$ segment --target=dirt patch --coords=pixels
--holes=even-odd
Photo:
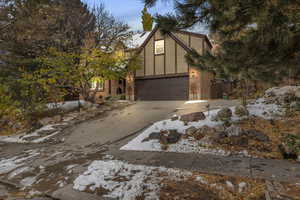
[[[162,181],[162,185],[160,193],[160,199],[163,200],[184,199],[189,200],[228,200],[247,199],[251,199],[255,200],[260,199],[264,200],[265,188],[265,182],[258,180],[254,180],[243,178],[221,176],[200,174],[193,173],[195,174],[187,179],[178,181],[174,180],[167,179],[167,178]]]

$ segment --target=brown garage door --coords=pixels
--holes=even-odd
[[[171,77],[167,78],[145,79],[140,79],[135,80],[135,84],[136,100],[187,100],[188,98],[188,86],[189,84],[188,79],[189,81],[188,76],[184,76],[186,77]]]

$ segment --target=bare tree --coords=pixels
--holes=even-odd
[[[106,10],[104,4],[95,5],[92,11],[96,19],[96,28],[95,33],[96,41],[100,48],[104,47],[108,50],[114,44],[118,41],[123,41],[130,37],[132,33],[129,26],[125,23],[118,20],[110,13]]]

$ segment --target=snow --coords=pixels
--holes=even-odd
[[[205,100],[193,100],[189,101],[186,101],[185,104],[193,104],[202,103],[206,103],[209,101]]]
[[[290,93],[295,93],[295,92],[300,90],[300,86],[286,86],[282,87],[274,87],[269,89],[265,91],[265,94],[268,96],[273,95],[279,97],[277,96],[282,96],[287,94]]]
[[[10,173],[8,177],[9,180],[12,179],[17,176],[23,173],[30,171],[32,169],[30,167],[24,166],[26,167],[22,167],[15,170]]]
[[[92,104],[83,100],[81,100],[79,101],[70,101],[55,103],[51,103],[47,104],[48,109],[61,109],[65,111],[71,111],[77,108],[78,108],[78,106],[79,102],[80,102],[81,106],[86,107],[90,106]]]
[[[158,174],[161,172],[166,172],[170,176],[174,178],[180,178],[193,175],[191,172],[182,171],[160,167],[152,167],[140,165],[134,165],[124,162],[116,160],[108,160],[104,161],[95,161],[91,163],[86,172],[81,175],[75,179],[73,189],[81,191],[89,190],[94,191],[98,188],[108,190],[108,194],[104,195],[104,197],[115,199],[130,200],[135,200],[139,196],[144,195],[146,200],[159,199],[159,184],[162,177]]]
[[[31,151],[24,155],[14,157],[6,159],[4,159],[0,160],[0,175],[6,174],[11,172],[16,169],[22,167],[27,163],[24,162],[29,160],[40,154],[36,151]],[[23,170],[23,173],[26,169],[22,168],[24,169],[19,169],[19,171],[16,171],[14,172],[16,175],[22,173]],[[13,173],[8,176],[13,177],[14,175]]]
[[[134,34],[130,39],[125,42],[125,46],[128,48],[132,49],[139,48],[144,42],[148,37],[150,35],[151,31],[147,31],[149,32],[145,32]]]
[[[215,127],[222,124],[222,122],[217,122],[212,119],[217,113],[220,109],[216,109],[209,112],[204,112],[207,119],[196,122],[191,122],[184,126],[184,122],[180,121],[180,117],[178,120],[173,120],[169,119],[157,122],[145,130],[139,135],[127,144],[120,148],[120,150],[148,151],[161,151],[174,152],[189,153],[193,152],[197,153],[208,154],[220,155],[225,156],[230,154],[232,152],[227,152],[221,149],[217,149],[205,148],[200,139],[199,142],[193,138],[182,139],[177,143],[168,145],[168,150],[163,150],[159,141],[155,140],[143,141],[146,137],[147,139],[151,133],[155,132],[159,132],[165,130],[178,130],[176,131],[184,135],[186,130],[191,127],[199,128],[204,126]],[[264,99],[259,99],[252,104],[247,106],[250,114],[251,115],[267,119],[271,119],[281,114],[280,106],[273,104],[264,104]],[[232,121],[238,121],[243,119],[233,114]],[[244,156],[249,156],[247,151],[237,152]],[[234,107],[230,107],[230,108],[234,114]]]
[[[53,127],[60,125],[64,125],[62,124],[53,124],[51,125],[47,125],[29,134],[24,133],[16,135],[8,136],[0,136],[0,140],[1,142],[14,143],[41,143],[46,141],[59,133],[59,131],[55,131],[55,132],[49,135],[45,136],[40,135],[41,132],[46,131],[51,131],[56,129]],[[40,136],[42,137],[35,139],[31,141],[27,141],[26,138],[35,137],[37,137]]]
[[[36,178],[38,177],[27,177],[20,181],[20,184],[26,187],[32,186],[36,181]]]

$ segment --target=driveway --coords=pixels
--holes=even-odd
[[[207,110],[206,106],[210,103],[210,108],[213,109],[225,106],[232,106],[239,103],[236,101],[213,100],[209,101],[194,101],[190,102],[182,101],[147,101],[135,102],[137,103],[121,110],[116,110],[109,113],[108,116],[98,119],[80,124],[72,128],[69,135],[65,139],[65,145],[77,146],[81,147],[93,144],[105,144],[119,139],[125,137],[146,127],[152,123],[168,118],[176,114],[180,115],[195,112]]]

